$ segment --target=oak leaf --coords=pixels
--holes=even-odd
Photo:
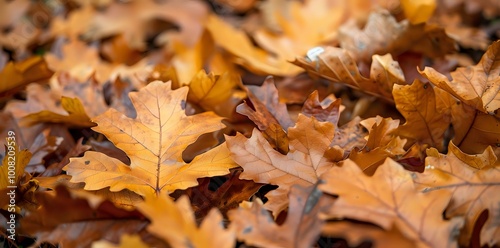
[[[408,20],[398,22],[395,17],[390,14],[388,10],[381,9],[370,14],[362,30],[360,29],[354,21],[348,22],[340,27],[338,38],[340,43],[340,47],[346,50],[357,60],[369,62],[372,56],[376,54],[390,54],[397,56],[407,51],[415,52],[432,58],[441,57],[447,54],[454,52],[456,48],[455,41],[448,36],[443,28],[436,25],[424,23],[416,25],[411,25]],[[434,41],[439,39],[439,43]]]
[[[238,166],[231,160],[229,152],[225,145],[218,146],[196,157],[189,163],[183,162],[182,157],[182,152],[202,134],[215,131],[222,128],[221,118],[210,112],[190,116],[186,116],[184,108],[188,88],[184,87],[172,91],[170,82],[164,83],[156,80],[136,93],[129,94],[137,112],[137,118],[132,119],[113,109],[109,110],[103,114],[93,119],[99,126],[93,127],[95,131],[102,133],[120,149],[124,151],[130,159],[130,166],[118,160],[101,153],[88,151],[82,158],[71,158],[69,164],[64,168],[72,178],[72,182],[86,182],[86,190],[96,190],[109,187],[112,192],[119,191],[126,188],[142,195],[153,192],[160,193],[170,193],[177,189],[184,189],[197,185],[197,178],[228,174],[230,168]]]
[[[498,223],[500,216],[498,209],[500,202],[498,195],[500,188],[500,165],[491,147],[488,147],[483,153],[475,155],[469,155],[464,153],[451,142],[448,148],[448,154],[439,154],[435,148],[430,148],[427,152],[428,156],[425,161],[426,165],[424,173],[415,173],[415,183],[425,192],[433,192],[452,191],[452,200],[445,213],[447,218],[451,218],[457,216],[465,216],[465,225],[460,234],[459,241],[461,245],[468,246],[470,241],[476,220],[484,209],[489,209],[489,216],[480,233],[481,246],[486,245],[493,246],[500,243],[500,227]]]
[[[220,105],[231,97],[234,88],[239,79],[234,73],[228,72],[221,75],[216,75],[213,73],[207,73],[203,70],[196,73],[189,84],[189,92],[187,97],[190,102],[197,104],[204,109],[213,111],[217,109]]]
[[[44,110],[39,112],[30,114],[22,118],[20,124],[28,126],[34,125],[38,123],[60,123],[65,124],[71,127],[91,127],[95,125],[87,114],[85,110],[84,106],[78,98],[71,98],[62,96],[61,103],[62,108],[69,114],[67,115],[60,114],[48,110]]]
[[[401,84],[405,84],[403,72],[399,66],[398,62],[393,60],[392,56],[389,53],[383,56],[377,55],[373,55],[373,60],[370,71],[370,78],[363,76],[360,71],[354,58],[349,54],[347,50],[335,47],[327,47],[315,58],[297,58],[293,63],[304,68],[310,74],[321,77],[333,82],[342,83],[350,87],[364,92],[373,95],[392,101],[392,93],[393,85]]]
[[[386,230],[390,230],[395,227],[407,238],[416,243],[417,247],[457,247],[455,234],[464,222],[461,218],[454,218],[450,220],[444,220],[442,213],[449,203],[452,195],[446,191],[423,193],[417,191],[410,174],[399,164],[388,158],[376,171],[372,177],[366,176],[357,165],[350,160],[346,160],[341,167],[334,167],[321,177],[326,183],[319,186],[324,192],[338,196],[337,200],[333,203],[329,213],[330,218],[344,218],[373,223]]]
[[[498,76],[500,73],[500,41],[496,41],[490,46],[477,65],[468,67],[461,67],[450,73],[453,80],[451,81],[444,75],[438,72],[434,69],[430,67],[426,67],[420,73],[435,85],[451,94],[466,104],[472,106],[478,110],[491,115],[500,116],[500,112],[496,110],[500,109],[500,77]]]
[[[231,229],[225,229],[222,223],[222,216],[216,209],[212,209],[198,228],[191,206],[187,197],[183,196],[174,203],[168,196],[164,195],[155,196],[151,195],[147,195],[144,202],[137,206],[139,210],[151,220],[151,224],[147,228],[148,231],[168,242],[171,247],[183,247],[210,248],[214,247],[227,248],[235,247],[235,232]]]
[[[447,109],[439,104],[436,99],[437,97],[432,85],[415,80],[412,85],[403,86],[395,85],[393,92],[396,107],[406,120],[405,124],[399,127],[391,133],[421,143],[428,144],[439,149],[443,149],[443,140],[444,134],[449,127],[451,120],[451,116],[447,113]]]
[[[252,137],[248,139],[239,133],[234,137],[225,136],[232,157],[244,170],[240,177],[241,179],[252,180],[259,183],[268,183],[280,186],[276,189],[266,194],[268,201],[264,206],[272,211],[275,217],[283,210],[287,207],[287,195],[291,186],[297,184],[303,186],[308,186],[317,182],[320,175],[333,166],[333,159],[343,156],[343,151],[339,151],[339,149],[330,147],[335,131],[334,123],[326,122],[319,122],[314,117],[310,118],[303,115],[299,114],[297,122],[295,126],[288,129],[288,134],[290,151],[285,155],[273,149],[269,143],[264,138],[262,133],[254,129]]]
[[[241,204],[239,208],[229,212],[229,217],[231,221],[230,227],[235,229],[238,240],[242,240],[249,245],[261,247],[271,247],[275,248],[286,247],[312,247],[319,236],[324,222],[320,217],[320,213],[325,210],[332,200],[324,196],[318,189],[316,184],[306,188],[297,185],[290,189],[289,198],[290,205],[286,219],[284,223],[280,225],[276,224],[270,214],[264,209],[260,200],[255,200],[250,204]]]

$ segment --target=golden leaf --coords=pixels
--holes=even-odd
[[[225,145],[221,145],[195,157],[190,163],[185,163],[182,159],[182,152],[202,134],[215,131],[222,128],[221,118],[210,112],[186,117],[184,106],[188,88],[184,87],[174,90],[170,90],[170,82],[166,83],[155,81],[136,93],[129,94],[137,113],[137,119],[132,119],[115,110],[111,109],[93,120],[99,125],[93,129],[102,133],[120,149],[126,153],[131,161],[130,166],[118,160],[101,153],[89,151],[81,158],[71,158],[69,164],[64,168],[72,178],[71,182],[86,182],[85,189],[90,190],[96,190],[108,187],[114,192],[127,188],[141,195],[153,192],[158,193],[170,193],[177,189],[185,189],[198,184],[197,178],[228,174],[230,168],[238,166],[230,159],[229,152]]]

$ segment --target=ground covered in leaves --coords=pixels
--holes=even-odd
[[[392,0],[388,1],[294,0],[95,0],[1,1],[0,6],[0,140],[2,147],[0,173],[0,244],[9,247],[250,247],[500,247],[500,2],[496,0]]]

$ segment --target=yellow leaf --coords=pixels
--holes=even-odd
[[[201,70],[193,78],[189,86],[188,100],[192,102],[197,104],[203,108],[207,110],[213,110],[220,104],[224,102],[232,96],[232,90],[236,85],[239,76],[232,74],[234,73],[227,72],[221,75],[215,75],[212,73],[207,74],[205,71]]]
[[[65,124],[72,127],[91,127],[95,125],[87,114],[82,104],[78,98],[69,98],[63,96],[61,99],[61,106],[70,115],[62,115],[51,111],[45,110],[25,116],[21,119],[21,125],[31,126],[42,122],[53,123],[60,123]]]
[[[21,62],[8,62],[0,73],[0,96],[3,96],[12,94],[19,90],[24,86],[30,83],[45,80],[49,78],[53,75],[52,71],[48,69],[47,63],[45,61],[42,57],[32,57],[28,59]]]
[[[268,74],[284,76],[289,75],[294,75],[299,73],[301,69],[289,63],[287,58],[279,57],[274,57],[263,50],[254,46],[244,32],[238,30],[214,15],[210,15],[205,24],[216,44],[222,47],[235,56],[239,58],[236,62],[259,74]]]
[[[127,154],[131,162],[130,166],[123,163],[102,153],[89,151],[81,158],[71,158],[69,164],[64,168],[72,178],[71,182],[86,182],[85,189],[90,190],[96,190],[108,187],[114,192],[124,189],[129,189],[141,195],[152,193],[161,194],[170,193],[177,189],[185,189],[198,184],[197,178],[229,174],[229,169],[238,166],[231,160],[229,152],[225,145],[220,145],[196,157],[189,163],[182,161],[182,154],[186,147],[197,140],[202,134],[215,131],[222,128],[221,118],[210,112],[190,116],[186,116],[184,107],[188,88],[182,87],[176,90],[171,90],[170,82],[166,83],[154,81],[139,91],[129,95],[137,112],[137,118],[132,119],[115,110],[111,109],[93,120],[99,125],[94,127],[95,131],[105,134],[108,139]]]
[[[421,0],[417,1],[407,0],[401,0],[401,5],[406,17],[410,22],[412,24],[418,24],[423,23],[428,21],[433,14],[436,7],[436,0]]]

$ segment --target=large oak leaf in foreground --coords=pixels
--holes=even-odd
[[[465,216],[465,224],[458,241],[464,246],[468,246],[475,227],[475,223],[483,210],[489,209],[489,217],[482,228],[480,235],[481,246],[487,244],[491,247],[500,244],[500,213],[499,209],[500,203],[500,198],[498,193],[500,190],[500,165],[491,147],[488,147],[482,154],[472,155],[465,154],[451,142],[448,149],[448,154],[439,154],[435,148],[432,148],[427,151],[426,166],[424,173],[415,173],[415,183],[426,192],[438,192],[449,190],[452,192],[452,201],[446,211],[446,217],[450,218],[456,216]]]
[[[233,159],[244,168],[244,172],[240,176],[241,179],[252,180],[259,183],[268,183],[280,186],[276,189],[265,195],[268,199],[265,205],[276,216],[287,207],[288,200],[287,195],[292,185],[298,184],[302,186],[309,186],[317,182],[319,176],[333,166],[333,158],[344,155],[342,150],[330,147],[335,133],[334,124],[329,122],[319,122],[314,117],[310,118],[299,113],[297,124],[293,127],[288,129],[289,145],[290,149],[286,156],[273,149],[260,132],[254,129],[252,137],[248,139],[240,134],[234,137],[225,137]]]
[[[183,87],[176,90],[171,90],[171,84],[154,81],[136,93],[130,93],[130,97],[137,112],[137,119],[132,119],[115,110],[111,109],[93,120],[99,125],[92,129],[103,134],[113,143],[127,154],[131,161],[130,166],[123,163],[102,153],[89,151],[81,158],[72,158],[65,169],[72,178],[71,182],[86,182],[85,189],[94,190],[110,187],[110,191],[119,191],[126,188],[142,195],[153,192],[159,194],[160,192],[169,193],[177,189],[184,189],[197,185],[197,178],[229,174],[229,169],[236,166],[230,157],[229,152],[225,145],[221,145],[195,157],[189,164],[182,160],[182,154],[186,147],[195,141],[200,135],[218,130],[222,128],[221,118],[210,112],[190,116],[186,116],[184,108],[188,87]]]
[[[376,171],[372,177],[367,176],[352,160],[346,160],[341,167],[334,167],[321,177],[327,182],[319,186],[324,192],[339,196],[330,209],[330,218],[345,218],[374,223],[386,230],[391,230],[394,226],[407,238],[416,243],[417,247],[457,247],[456,236],[458,229],[462,227],[463,220],[459,218],[454,218],[450,220],[444,220],[442,214],[450,202],[451,194],[446,191],[437,191],[426,193],[422,193],[417,190],[413,182],[412,177],[400,164],[388,158]]]

